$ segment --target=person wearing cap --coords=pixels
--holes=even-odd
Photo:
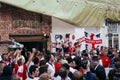
[[[93,64],[92,68],[93,66],[93,73],[95,73],[98,79],[101,80],[106,80],[106,75],[105,70],[103,66],[99,64],[99,60],[98,56],[93,56],[92,58]]]

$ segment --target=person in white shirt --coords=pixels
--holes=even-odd
[[[30,65],[28,76],[26,80],[38,80],[39,79],[38,74],[39,76],[39,68],[37,66],[33,65],[31,67]]]
[[[76,43],[75,35],[72,35],[72,39],[71,37],[70,42],[72,42],[72,46],[74,46],[75,41]]]
[[[51,78],[53,78],[55,73],[55,65],[54,67],[55,58],[53,54],[48,54],[50,55],[47,55],[46,59],[47,63],[46,63],[48,66],[48,73],[49,73]]]
[[[62,49],[63,43],[64,45],[64,40],[62,35],[60,35],[58,39],[56,41],[56,51],[60,49]]]

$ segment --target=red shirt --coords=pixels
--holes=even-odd
[[[107,56],[100,56],[100,57],[102,61],[102,63],[104,67],[108,67],[110,63],[110,58]]]
[[[25,64],[21,66],[22,67],[18,66],[18,64],[14,64],[15,72],[15,74],[16,72],[18,76],[22,78],[22,80],[26,80],[27,76],[26,77],[27,73],[26,70],[27,72],[27,68],[26,64]],[[19,68],[24,68],[23,69],[23,71],[19,71]],[[20,70],[21,70],[22,69],[20,69]]]
[[[55,66],[55,71],[58,71],[60,69],[61,65],[60,63],[57,63],[53,66]]]
[[[83,69],[81,67],[78,71],[81,73],[83,73]]]
[[[69,53],[74,54],[75,50],[75,47],[68,46],[70,47],[68,47],[68,52],[71,52]]]

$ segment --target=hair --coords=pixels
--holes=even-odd
[[[17,62],[19,66],[22,64],[22,58],[20,58]]]
[[[49,60],[50,62],[51,56],[52,54],[55,58],[55,54],[53,53],[49,53],[51,54],[47,54],[45,58],[47,63]]]
[[[39,71],[40,72],[39,75],[43,74],[43,73],[47,72],[48,68],[48,65],[45,64],[45,65],[40,66]]]
[[[49,80],[50,78],[49,74],[48,73],[44,73],[40,75],[39,80]]]
[[[39,60],[36,56],[33,60],[34,65],[35,64],[38,64],[39,62]]]
[[[34,65],[31,65],[29,69],[29,72],[32,76],[32,72],[35,72],[38,67]]]
[[[80,57],[76,57],[72,60],[74,60],[76,65],[76,69],[79,70],[81,66],[80,61],[81,63],[81,58]]]
[[[7,64],[3,69],[3,71],[2,75],[7,76],[12,76],[12,71],[11,66],[10,68]]]
[[[81,72],[77,71],[73,73],[73,80],[83,80],[83,74]]]
[[[5,58],[3,57],[7,54],[3,53],[1,57],[2,57],[3,60]]]
[[[62,67],[65,67],[68,71],[70,67],[67,63],[66,63],[62,64]]]
[[[12,80],[20,80],[20,79],[17,75],[13,75],[12,78]]]
[[[65,67],[61,67],[59,70],[59,76],[63,79],[65,79],[67,76],[67,69]]]
[[[99,59],[99,57],[97,56],[93,56],[92,59],[94,61],[98,61]]]
[[[115,63],[115,65],[116,69],[120,68],[120,61],[119,61]]]
[[[46,55],[45,60],[46,58],[46,62],[48,62],[50,60],[51,56],[51,54],[47,54],[49,55]]]
[[[45,65],[46,64],[46,60],[41,60],[39,66]]]
[[[113,60],[116,62],[120,62],[120,57],[116,58]]]
[[[69,57],[66,59],[68,62],[69,63],[73,62],[73,59],[70,57]]]

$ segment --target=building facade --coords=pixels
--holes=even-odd
[[[15,7],[11,6],[6,4],[0,3],[0,51],[1,53],[5,53],[8,52],[8,46],[11,42],[12,39],[16,39],[14,40],[25,45],[25,47],[31,49],[29,48],[36,47],[42,50],[44,48],[46,48],[50,41],[50,37],[49,36],[51,32],[51,17],[49,16],[36,13],[28,11]],[[32,45],[31,46],[31,47],[28,46]]]

